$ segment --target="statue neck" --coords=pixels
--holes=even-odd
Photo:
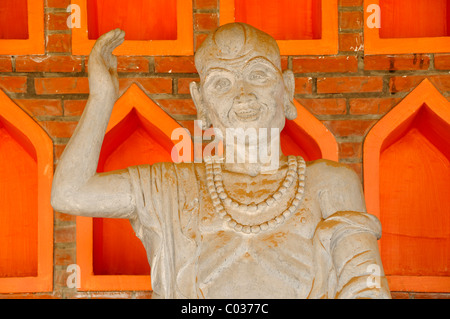
[[[230,145],[224,149],[224,162],[223,166],[225,170],[232,172],[244,174],[251,176],[256,176],[260,174],[273,174],[278,170],[287,159],[287,157],[282,152],[279,144],[275,150],[270,148],[269,144],[266,152],[262,157],[258,155],[258,150],[256,149],[247,147],[241,148],[234,144],[232,153],[235,157],[231,157],[227,150],[230,151]],[[227,153],[228,155],[228,161],[227,158]]]

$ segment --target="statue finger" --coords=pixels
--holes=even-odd
[[[105,47],[106,46],[110,43],[112,39],[116,37],[117,31],[116,33],[117,28],[116,30],[112,30],[106,33],[99,37],[95,43],[93,50],[97,50],[101,52]]]
[[[117,35],[112,41],[111,46],[111,52],[120,45],[124,42],[125,38],[125,32],[122,30],[120,30],[120,31]]]
[[[106,46],[103,49],[103,56],[105,60],[108,60],[112,53],[116,47],[123,43],[124,39],[124,34],[125,34],[122,30],[118,29],[115,29],[114,37],[110,39]]]

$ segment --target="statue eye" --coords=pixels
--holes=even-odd
[[[217,80],[216,80],[213,85],[214,89],[220,92],[224,92],[228,90],[231,86],[231,82],[229,79],[225,78],[221,78]]]
[[[253,82],[261,83],[265,83],[269,76],[266,72],[259,70],[255,70],[257,71],[252,71],[249,75],[249,80]]]

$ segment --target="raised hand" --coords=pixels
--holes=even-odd
[[[119,29],[115,29],[101,36],[96,42],[90,54],[89,58],[88,69],[89,67],[88,76],[89,80],[90,94],[94,96],[99,96],[103,98],[111,98],[115,101],[118,97],[119,93],[119,88],[117,70],[117,58],[112,53],[114,49],[124,42],[125,32]]]

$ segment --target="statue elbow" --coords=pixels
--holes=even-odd
[[[72,214],[75,210],[73,203],[73,192],[69,190],[64,190],[60,188],[58,188],[52,187],[51,196],[51,200],[50,198],[51,205],[55,211],[62,212],[60,213]]]

